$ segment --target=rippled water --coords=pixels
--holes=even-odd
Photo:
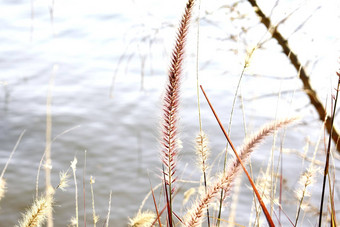
[[[90,2],[74,0],[55,2],[52,21],[48,3],[41,1],[26,2],[22,1],[1,1],[0,6],[0,88],[1,92],[0,115],[0,166],[4,166],[21,132],[27,130],[5,174],[7,182],[7,192],[0,204],[0,226],[14,226],[22,213],[30,205],[35,194],[35,181],[40,160],[45,150],[46,106],[48,91],[52,94],[52,155],[52,184],[57,185],[59,171],[67,170],[75,155],[78,160],[78,182],[81,219],[83,212],[82,176],[85,171],[85,195],[88,224],[91,218],[91,201],[89,179],[91,175],[95,177],[94,187],[96,210],[102,224],[106,216],[110,191],[112,191],[112,208],[109,226],[126,226],[129,217],[134,216],[149,188],[149,177],[155,187],[159,181],[159,129],[161,102],[170,50],[178,21],[183,5],[181,1],[165,2],[147,1],[143,4],[132,1],[113,2],[109,1]],[[303,114],[304,118],[299,124],[287,130],[284,148],[302,153],[308,137],[315,144],[321,125],[312,107],[306,105],[308,100],[300,89],[301,85],[298,79],[283,80],[251,76],[247,73],[243,79],[241,91],[244,99],[244,111],[248,132],[253,131],[264,123],[282,116]],[[214,37],[223,34],[224,28],[211,22],[202,19],[201,81],[223,122],[227,125],[241,67],[239,60],[243,56],[234,57],[222,51],[230,48]],[[184,145],[178,167],[185,180],[199,181],[199,171],[194,165],[194,138],[198,131],[195,62],[195,28],[189,40],[186,69],[183,84],[180,133]],[[73,181],[66,192],[57,191],[54,213],[55,226],[66,226],[75,213]],[[201,99],[203,126],[210,138],[212,152],[211,156],[214,160],[225,146],[225,141],[205,101]],[[284,157],[284,176],[288,181],[285,196],[291,196],[298,177],[297,172],[302,171],[301,159],[292,153]],[[242,224],[248,224],[252,195],[244,178],[241,188],[236,220]],[[241,102],[238,98],[233,119],[231,138],[237,146],[241,144],[245,134]],[[274,139],[270,138],[252,158],[255,173],[264,168]],[[316,74],[314,80],[319,87],[321,97],[325,97],[329,89]],[[277,70],[278,75],[294,77],[294,70],[284,68]],[[296,206],[288,201],[287,212],[293,218]],[[276,94],[265,98],[261,96],[285,90],[279,102]],[[194,184],[183,184],[179,194],[190,188]],[[40,191],[43,191],[44,173],[40,178]],[[286,60],[280,55],[273,57],[273,68],[277,59]],[[217,13],[214,22],[223,17],[223,13]],[[325,54],[319,62],[324,63],[329,56]],[[49,89],[48,83],[54,77],[54,85]],[[84,157],[85,149],[87,153],[85,170]],[[153,209],[151,201],[145,207]],[[221,164],[215,164],[215,172]],[[177,209],[182,207],[178,200]],[[316,196],[320,193],[316,187]]]

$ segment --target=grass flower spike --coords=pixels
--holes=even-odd
[[[208,167],[207,163],[208,155],[209,157],[208,139],[206,134],[205,134],[202,130],[196,138],[196,152],[198,159],[198,163],[201,168],[202,172],[206,172]]]
[[[180,82],[182,75],[182,69],[184,50],[192,9],[194,4],[194,0],[188,0],[185,11],[180,24],[174,49],[172,55],[171,64],[168,75],[168,81],[164,98],[162,122],[162,134],[161,143],[162,147],[161,154],[162,163],[164,164],[164,174],[165,183],[168,188],[169,214],[172,215],[172,195],[174,192],[174,188],[172,184],[176,181],[176,177],[175,177],[177,157],[179,151],[178,132],[178,125],[177,127],[178,119],[179,98],[180,88]],[[169,221],[170,223],[172,221],[170,216]]]
[[[16,227],[37,227],[41,226],[45,222],[47,218],[47,214],[50,209],[52,209],[51,205],[52,204],[47,201],[46,197],[42,197],[37,199],[36,200],[32,206],[24,215],[22,221],[19,221],[19,226]]]

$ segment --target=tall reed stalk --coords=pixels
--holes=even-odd
[[[57,69],[57,68],[56,64],[53,68],[52,74],[49,81],[48,92],[46,103],[46,131],[45,136],[46,140],[45,149],[45,175],[46,199],[47,203],[52,203],[52,196],[53,190],[51,184],[51,176],[52,162],[51,158],[52,128],[52,107],[51,109],[52,103],[52,90],[54,83],[55,74]],[[53,227],[53,213],[51,209],[47,212],[47,226],[49,227]],[[49,208],[53,206],[49,205],[46,207]]]

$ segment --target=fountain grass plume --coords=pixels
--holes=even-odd
[[[165,184],[169,189],[168,197],[169,201],[170,214],[172,217],[172,195],[174,192],[174,188],[172,184],[176,181],[176,177],[175,177],[177,157],[179,151],[178,140],[178,125],[177,127],[178,119],[179,98],[180,88],[180,82],[182,75],[182,69],[184,50],[187,35],[193,6],[194,4],[194,0],[188,0],[178,31],[175,46],[173,50],[170,68],[168,75],[168,83],[166,86],[166,91],[163,101],[163,111],[161,129],[162,134],[161,143],[161,159],[164,166]],[[171,217],[168,219],[171,223]]]
[[[232,184],[238,172],[240,172],[241,168],[240,162],[236,159],[229,165],[229,167],[226,172],[226,174],[222,174],[219,178],[208,190],[192,207],[189,211],[185,222],[185,226],[189,227],[198,226],[201,224],[203,217],[203,212],[208,205],[211,201],[218,193],[222,188],[227,195],[230,192]],[[271,123],[265,126],[257,133],[252,136],[244,142],[244,144],[240,150],[239,156],[243,162],[247,161],[248,157],[254,150],[256,146],[262,142],[265,137],[269,135],[276,130],[296,120],[298,118],[289,118]]]
[[[195,148],[197,156],[197,161],[199,166],[203,173],[206,173],[208,168],[207,161],[209,154],[208,142],[208,138],[205,132],[204,131],[200,131],[199,135],[196,138],[196,144]]]
[[[48,211],[52,209],[53,198],[51,203],[48,198],[47,200],[47,196],[43,196],[35,200],[35,201],[31,207],[26,212],[23,217],[23,218],[16,227],[37,227],[42,226],[42,225],[47,219]]]

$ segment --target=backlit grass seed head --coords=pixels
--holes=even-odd
[[[38,227],[43,225],[47,218],[48,210],[52,209],[52,205],[53,201],[50,202],[49,203],[45,196],[40,198],[36,199],[31,208],[27,210],[23,217],[21,221],[19,221],[19,225],[15,227]]]
[[[72,217],[70,221],[70,225],[68,226],[73,227],[78,226],[78,221],[76,217]]]
[[[95,179],[92,175],[90,178],[90,184],[94,184],[95,183]]]
[[[315,178],[318,171],[320,171],[320,168],[314,167],[312,164],[301,176],[299,180],[299,184],[300,186],[296,191],[296,195],[299,200],[304,197],[308,197],[311,196],[310,192],[307,191],[307,187],[315,183]]]
[[[65,172],[63,171],[59,173],[59,175],[60,181],[58,186],[56,187],[62,190],[63,191],[67,190],[66,189],[69,185],[68,186],[69,178],[70,176],[68,172]]]
[[[172,54],[170,67],[168,75],[168,81],[163,101],[163,111],[161,127],[162,136],[161,141],[162,148],[161,149],[162,161],[165,166],[164,174],[166,175],[166,183],[172,188],[170,193],[172,193],[173,189],[171,185],[177,179],[174,175],[176,170],[177,158],[179,150],[178,137],[178,117],[180,85],[181,81],[184,50],[190,21],[192,8],[193,8],[194,0],[189,0],[186,6],[185,12],[181,20],[180,26],[178,30],[175,46]]]
[[[135,218],[129,219],[129,226],[132,227],[148,227],[152,226],[152,225],[156,218],[156,214],[150,211],[146,211],[144,212],[138,213]]]
[[[71,161],[71,167],[74,172],[76,169],[77,162],[77,158],[75,156],[73,161]]]
[[[96,224],[99,220],[99,216],[98,215],[94,215],[96,216],[93,216],[93,222]]]

